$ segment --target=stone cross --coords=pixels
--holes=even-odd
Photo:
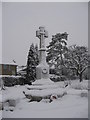
[[[37,79],[46,78],[48,78],[49,74],[49,67],[47,63],[46,62],[46,53],[45,42],[45,38],[48,38],[48,33],[43,26],[39,27],[39,30],[36,31],[36,38],[37,36],[40,40],[40,47],[39,51],[40,55],[39,54],[40,62],[39,64],[36,68],[36,75]]]
[[[39,30],[36,31],[36,38],[37,36],[40,40],[40,48],[45,48],[45,38],[48,38],[48,33],[43,26],[39,27]]]

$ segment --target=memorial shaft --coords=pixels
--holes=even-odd
[[[46,53],[45,42],[45,38],[49,37],[48,36],[48,33],[45,29],[45,28],[41,26],[40,28],[39,26],[39,30],[36,31],[36,38],[37,36],[40,40],[40,44],[39,53],[39,57],[40,61],[38,66],[36,68],[36,75],[37,79],[46,78],[50,77],[49,76],[49,67],[47,63],[46,62]]]

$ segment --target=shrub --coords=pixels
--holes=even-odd
[[[25,78],[20,76],[5,76],[3,77],[2,75],[1,80],[3,80],[4,84],[4,86],[11,87],[9,86],[19,85],[23,85],[25,82]]]
[[[81,95],[81,97],[88,97],[88,93],[84,92],[82,92]]]
[[[71,86],[73,89],[82,90],[88,90],[88,82],[89,81],[85,80],[84,81],[80,83],[80,82],[76,80],[74,81],[73,81]]]
[[[64,76],[53,75],[55,76],[51,76],[50,79],[55,82],[64,81],[68,79]]]

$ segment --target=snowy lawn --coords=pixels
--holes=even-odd
[[[85,82],[80,83],[77,81],[73,81],[68,87],[64,88],[64,83],[62,82],[55,83],[51,85],[46,85],[39,87],[34,85],[32,86],[27,86],[29,85],[22,86],[6,87],[6,90],[3,90],[3,96],[1,100],[0,98],[0,101],[5,101],[9,99],[13,99],[18,100],[15,107],[7,108],[2,111],[2,114],[3,118],[88,118],[88,96],[80,95],[83,93],[87,94],[88,92],[87,88],[88,84],[88,81],[83,81]],[[24,90],[27,93],[37,95],[41,95],[54,94],[62,94],[63,92],[67,92],[67,94],[62,97],[57,99],[50,103],[49,104],[48,99],[44,99],[40,101],[42,102],[29,102],[29,98],[28,100],[23,93]],[[7,104],[6,107],[8,107]],[[0,113],[1,115],[1,110]],[[78,85],[78,89],[77,87]],[[0,94],[1,96],[1,92]]]

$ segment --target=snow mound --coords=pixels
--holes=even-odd
[[[3,94],[4,100],[10,99],[12,98],[17,99],[19,98],[20,100],[17,106],[17,102],[15,107],[11,106],[8,107],[10,107],[8,111],[7,105],[5,106],[6,110],[3,110],[2,113],[2,117],[5,118],[41,118],[87,118],[88,116],[88,100],[86,96],[88,94],[88,90],[84,89],[83,90],[79,89],[73,89],[70,85],[67,87],[60,87],[64,85],[63,82],[57,82],[59,83],[54,83],[47,85],[48,84],[44,85],[27,85],[19,86],[21,85],[10,87],[6,87],[6,89],[2,91],[2,94],[0,90],[0,97],[2,97],[1,95]],[[52,99],[54,99],[53,102],[52,101],[51,104],[49,99],[43,99],[39,102],[34,101],[32,102],[31,103],[29,99],[26,99],[25,95],[23,93],[24,90],[26,93],[27,94],[39,95],[44,96],[52,93],[51,98]],[[68,94],[63,96],[65,97],[59,98],[57,100],[58,94],[62,96],[62,95],[66,90],[67,93]],[[77,81],[73,81],[71,85],[73,86],[75,82],[75,86],[77,86]],[[83,82],[79,84],[86,84],[87,81],[83,81]],[[0,112],[0,117],[1,115],[1,110]],[[28,88],[30,89],[27,89]]]
[[[2,101],[4,102],[11,99],[12,101],[12,99],[17,100],[23,99],[24,97],[23,93],[21,92],[26,89],[22,86],[18,85],[17,85],[13,87],[6,87],[6,88],[2,93]]]

